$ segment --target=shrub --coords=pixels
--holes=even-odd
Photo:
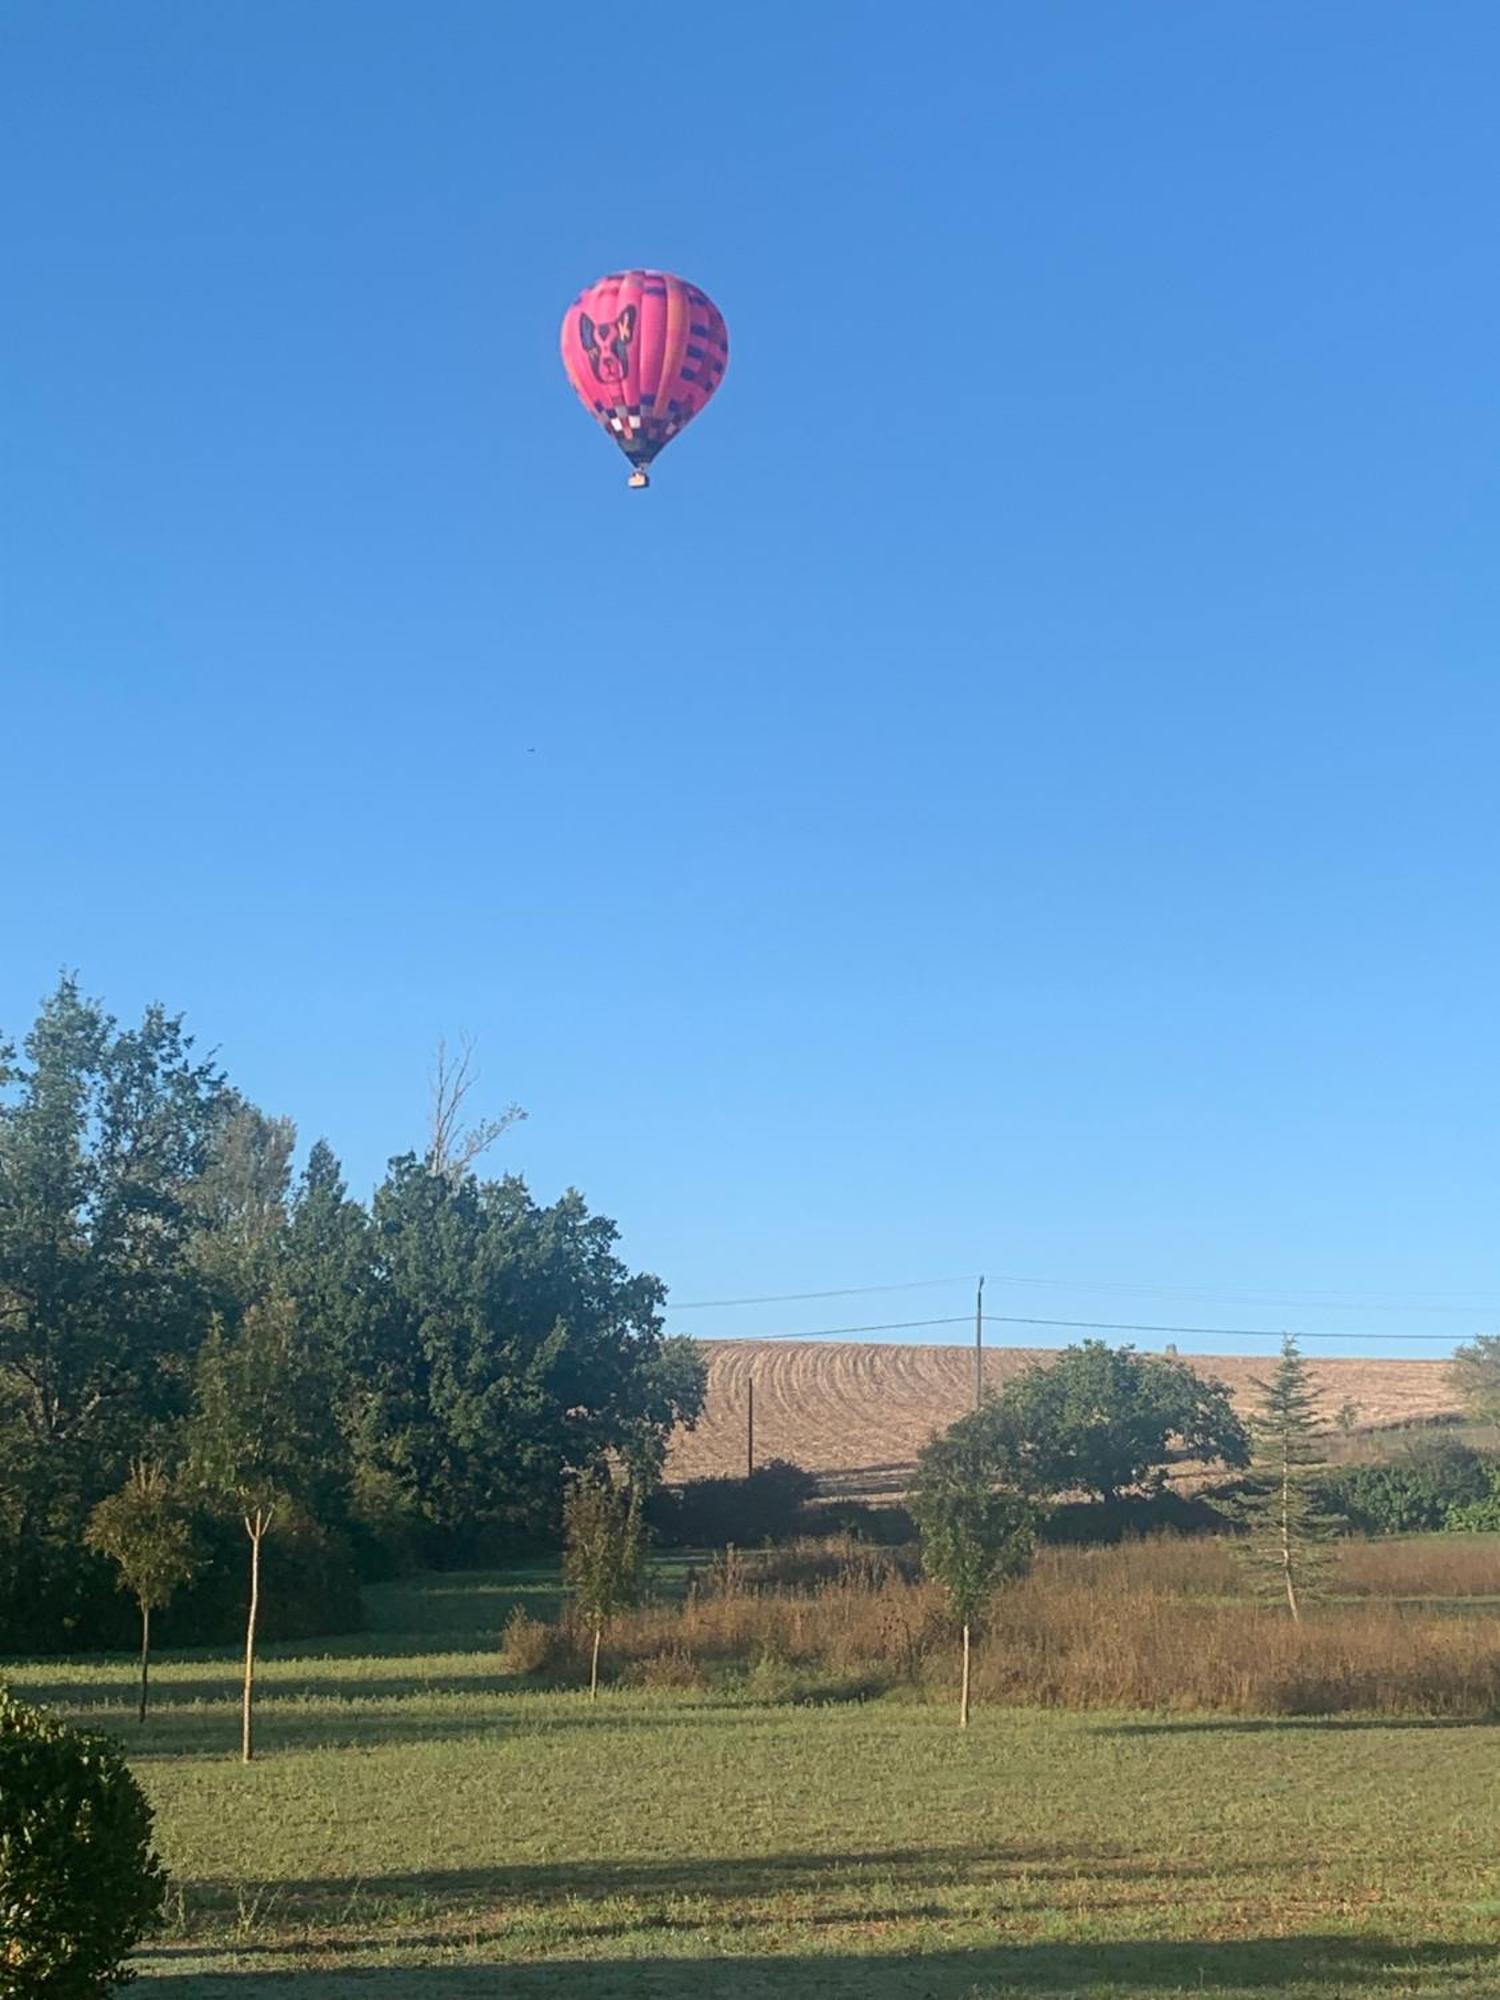
[[[1181,1535],[1220,1535],[1234,1531],[1234,1517],[1215,1501],[1228,1495],[1229,1488],[1220,1488],[1213,1496],[1202,1494],[1187,1496],[1169,1489],[1154,1494],[1118,1496],[1113,1502],[1087,1501],[1065,1502],[1054,1507],[1041,1524],[1040,1540],[1052,1545],[1102,1546],[1169,1531]]]
[[[802,1691],[804,1678],[774,1644],[763,1647],[752,1660],[745,1677],[745,1693],[751,1702],[770,1706],[781,1705],[797,1699]]]
[[[914,1581],[921,1575],[920,1551],[914,1543],[900,1548],[862,1543],[848,1536],[833,1538],[805,1538],[762,1550],[733,1549],[716,1558],[708,1574],[708,1588],[718,1595],[770,1589],[812,1593],[833,1582],[873,1590],[895,1580]]]
[[[823,1500],[819,1499],[804,1509],[801,1525],[802,1532],[809,1537],[837,1536],[880,1547],[899,1547],[916,1544],[918,1537],[916,1524],[908,1508],[901,1503],[843,1499]]]
[[[1500,1533],[1500,1465],[1490,1459],[1486,1465],[1487,1491],[1480,1497],[1466,1501],[1454,1501],[1448,1508],[1443,1525],[1450,1533]]]
[[[165,1887],[165,1874],[150,1845],[152,1812],[118,1748],[107,1738],[80,1733],[18,1702],[0,1688],[0,1991],[30,2000],[89,2000],[131,1977],[123,1963],[138,1940],[159,1922]]]
[[[118,1590],[115,1571],[106,1558],[83,1546],[62,1546],[41,1535],[4,1537],[0,1550],[0,1654],[39,1656],[50,1652],[96,1650],[129,1651],[137,1641],[137,1614],[128,1599]]]
[[[632,1684],[649,1689],[679,1692],[699,1691],[707,1687],[707,1677],[702,1667],[681,1644],[670,1644],[648,1655],[633,1668],[628,1678]]]
[[[790,1539],[802,1530],[804,1510],[817,1490],[813,1476],[787,1460],[769,1460],[745,1478],[713,1478],[687,1482],[676,1488],[658,1490],[647,1505],[647,1522],[660,1544],[681,1547],[720,1547],[730,1543],[751,1546]]]
[[[501,1637],[499,1664],[503,1673],[521,1676],[539,1673],[553,1662],[558,1652],[558,1638],[554,1628],[532,1616],[523,1606],[517,1605],[510,1614]]]
[[[1440,1439],[1413,1444],[1389,1460],[1348,1466],[1329,1475],[1319,1483],[1319,1497],[1330,1510],[1342,1514],[1356,1531],[1380,1535],[1438,1531],[1448,1524],[1450,1510],[1486,1500],[1492,1491],[1492,1459],[1457,1441]]]

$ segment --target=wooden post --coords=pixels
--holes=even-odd
[[[975,1317],[975,1405],[976,1411],[982,1406],[984,1393],[983,1348],[983,1300],[984,1278],[982,1274],[978,1281]]]
[[[755,1468],[754,1417],[754,1384],[752,1375],[747,1378],[747,1479],[753,1476]]]
[[[962,1674],[960,1716],[960,1729],[967,1729],[969,1725],[970,1705],[970,1684],[971,1628],[967,1620],[962,1626]]]

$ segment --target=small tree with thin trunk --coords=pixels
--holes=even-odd
[[[1480,1334],[1456,1348],[1450,1366],[1450,1381],[1468,1414],[1479,1422],[1500,1425],[1500,1335]]]
[[[959,1421],[921,1451],[909,1504],[921,1535],[924,1571],[944,1588],[963,1641],[959,1727],[969,1725],[972,1634],[1000,1583],[1028,1568],[1034,1545],[1034,1512],[1026,1497],[1004,1482],[1005,1456],[992,1402]]]
[[[635,1480],[619,1486],[602,1467],[575,1480],[564,1501],[565,1555],[564,1572],[579,1607],[593,1625],[589,1696],[597,1698],[600,1645],[606,1621],[637,1598],[644,1570],[645,1537],[639,1485]]]
[[[1293,1621],[1300,1621],[1302,1604],[1324,1580],[1329,1564],[1327,1542],[1335,1524],[1312,1490],[1312,1475],[1323,1459],[1319,1441],[1323,1429],[1305,1362],[1293,1337],[1285,1336],[1276,1372],[1270,1379],[1255,1382],[1259,1402],[1250,1427],[1255,1449],[1250,1483],[1241,1510],[1248,1533],[1242,1554],[1261,1588],[1284,1598]]]
[[[166,1608],[177,1591],[190,1580],[201,1564],[191,1524],[170,1479],[159,1465],[143,1457],[132,1464],[125,1484],[94,1507],[86,1532],[87,1544],[110,1559],[117,1567],[119,1586],[134,1595],[141,1614],[139,1721],[145,1722],[148,1707],[152,1612]]]
[[[261,1597],[263,1544],[275,1526],[309,1496],[334,1452],[325,1385],[305,1350],[292,1303],[276,1293],[246,1310],[239,1332],[232,1337],[217,1327],[199,1355],[190,1466],[207,1495],[240,1516],[249,1542],[250,1559],[242,1711],[241,1752],[245,1763],[253,1757],[253,1695]]]

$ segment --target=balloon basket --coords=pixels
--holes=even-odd
[[[643,468],[638,468],[630,474],[627,484],[632,489],[644,489],[649,487],[650,482],[648,473]]]

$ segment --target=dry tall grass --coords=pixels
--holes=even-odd
[[[1335,1596],[1294,1625],[1283,1609],[1250,1600],[1231,1545],[1164,1537],[1103,1550],[1045,1550],[1028,1578],[998,1594],[975,1660],[975,1692],[989,1700],[1072,1709],[1121,1708],[1273,1715],[1349,1713],[1482,1718],[1500,1716],[1500,1623],[1479,1599],[1500,1587],[1500,1550],[1480,1538],[1415,1544],[1349,1544],[1341,1555]],[[913,1578],[903,1553],[815,1545],[722,1564],[679,1603],[649,1603],[614,1620],[605,1639],[611,1672],[642,1684],[690,1686],[736,1672],[775,1697],[799,1689],[813,1696],[899,1687],[946,1692],[956,1675],[954,1637],[939,1591]],[[567,1620],[514,1635],[513,1670],[572,1680],[584,1669],[587,1634]]]
[[[1378,1599],[1324,1603],[1295,1624],[1282,1607],[1095,1572],[1094,1585],[1054,1572],[1037,1574],[998,1600],[978,1667],[976,1690],[991,1699],[1069,1708],[1115,1707],[1256,1714],[1361,1713],[1477,1717],[1500,1714],[1500,1630],[1491,1618],[1412,1610]]]
[[[1500,1537],[1452,1534],[1411,1540],[1352,1540],[1340,1544],[1335,1586],[1339,1592],[1397,1599],[1444,1600],[1500,1596]]]

